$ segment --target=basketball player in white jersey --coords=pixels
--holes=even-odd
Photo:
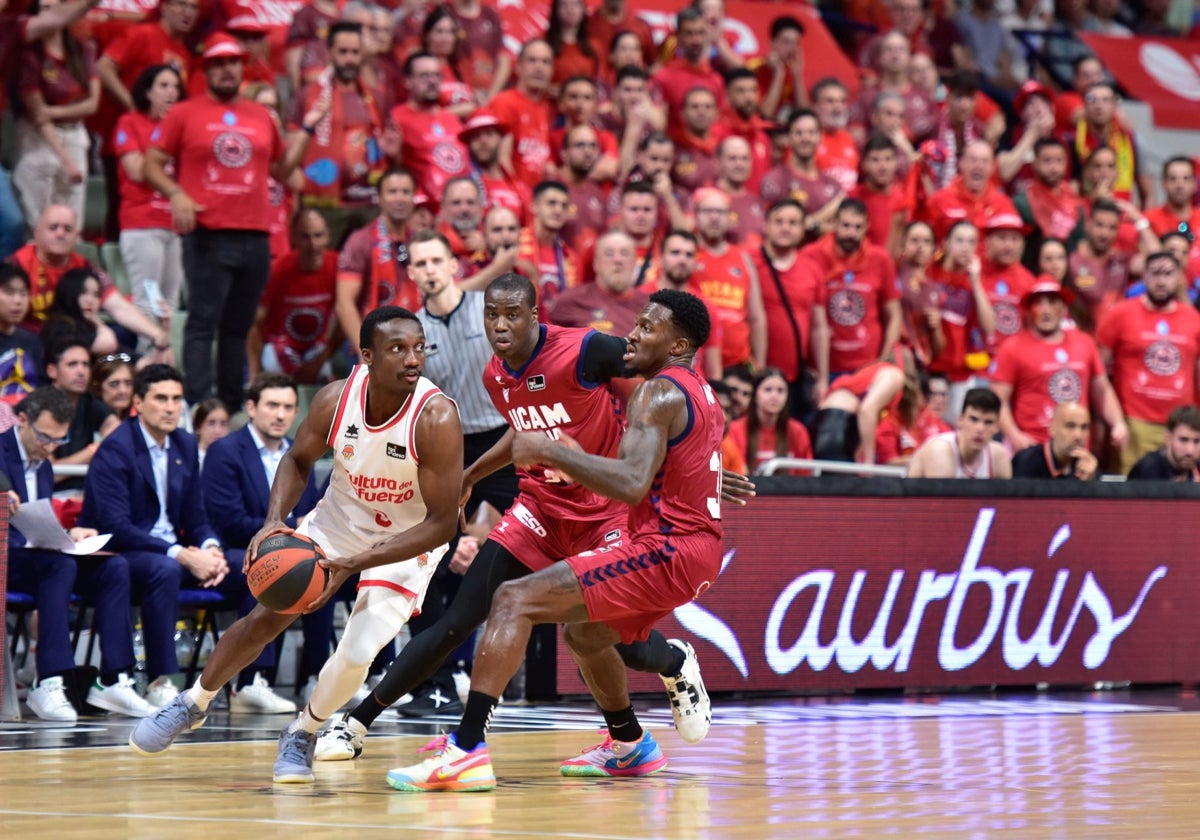
[[[1011,459],[1005,447],[993,439],[997,432],[1001,405],[999,397],[988,388],[974,388],[967,392],[955,431],[935,435],[924,442],[913,455],[906,478],[1008,479],[1012,477]]]
[[[313,782],[312,764],[316,733],[323,723],[355,694],[376,654],[393,639],[422,603],[429,580],[456,531],[463,466],[463,435],[456,405],[423,376],[425,335],[414,313],[395,307],[382,307],[366,315],[360,333],[361,362],[347,379],[329,384],[317,395],[279,467],[271,491],[267,520],[246,551],[247,571],[262,540],[273,533],[290,533],[283,520],[299,500],[314,463],[332,447],[335,465],[329,488],[312,512],[294,529],[319,543],[327,554],[330,576],[325,591],[307,609],[319,609],[353,573],[361,573],[356,601],[337,649],[322,670],[307,707],[280,735],[274,782]],[[295,615],[280,615],[259,606],[224,632],[197,683],[136,728],[128,743],[137,752],[148,756],[165,751],[179,734],[203,725],[209,704],[222,687],[247,665],[295,619]]]

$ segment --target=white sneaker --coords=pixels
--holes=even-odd
[[[692,645],[677,639],[672,639],[667,642],[685,653],[685,659],[679,673],[671,677],[661,677],[670,699],[675,728],[687,743],[697,743],[705,737],[709,729],[712,715],[711,702],[701,677],[699,664]]]
[[[46,721],[61,722],[75,724],[78,719],[78,715],[66,695],[62,677],[56,676],[41,681],[29,693],[26,701],[31,711],[38,717]]]
[[[115,685],[104,687],[98,679],[92,685],[87,696],[87,703],[114,713],[130,717],[143,718],[154,714],[157,708],[137,694],[134,681],[125,673],[120,673]]]
[[[297,712],[296,704],[276,694],[262,673],[256,673],[253,682],[234,693],[230,705],[230,712],[235,713],[262,714],[293,714]]]
[[[178,696],[179,691],[168,676],[160,676],[148,686],[145,698],[148,704],[157,709],[161,708],[169,703]]]
[[[315,760],[324,761],[338,761],[351,760],[361,755],[367,730],[361,722],[353,718],[347,713],[333,722],[318,738],[314,755]]]
[[[465,706],[469,692],[471,682],[469,674],[462,670],[458,670],[452,674],[455,686],[455,690],[460,700]]]

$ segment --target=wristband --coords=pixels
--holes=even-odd
[[[301,125],[301,130],[306,134],[310,136],[315,136],[316,130],[316,126],[309,127],[307,126]]]
[[[1134,224],[1135,229],[1140,232],[1145,230],[1149,228],[1150,224],[1149,220],[1144,217],[1137,220]]]

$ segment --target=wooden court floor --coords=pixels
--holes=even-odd
[[[1030,698],[962,698],[885,703],[716,705],[717,721],[705,742],[689,747],[658,717],[651,726],[671,761],[665,772],[644,779],[569,780],[557,775],[558,762],[600,739],[581,723],[591,712],[566,718],[568,729],[556,728],[555,709],[523,711],[538,728],[520,732],[522,720],[511,720],[489,739],[500,788],[486,794],[406,794],[392,791],[383,780],[388,768],[410,763],[435,728],[425,724],[423,734],[371,734],[364,756],[355,762],[318,763],[315,786],[272,785],[273,736],[284,719],[217,716],[156,760],[138,757],[121,745],[130,725],[113,720],[88,722],[73,733],[11,723],[0,729],[0,838],[178,838],[399,836],[429,838],[756,838],[992,837],[1021,838],[1200,838],[1200,714],[1179,703],[1113,698],[1070,700],[1039,696]]]

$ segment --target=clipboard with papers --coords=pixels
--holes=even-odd
[[[26,539],[28,548],[51,550],[73,555],[89,555],[101,550],[111,538],[111,534],[100,534],[75,542],[59,522],[50,499],[41,499],[21,504],[17,511],[10,516],[10,525],[18,529]]]

